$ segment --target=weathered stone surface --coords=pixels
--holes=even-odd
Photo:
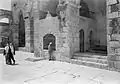
[[[115,49],[115,50],[118,56],[119,54],[120,56],[120,48],[119,48]]]
[[[115,49],[110,47],[108,47],[108,55],[115,55]]]
[[[115,41],[116,40],[120,41],[120,34],[113,34],[112,37]]]
[[[118,41],[110,41],[109,44],[110,47],[115,48],[120,48],[120,42]]]
[[[119,15],[118,11],[114,12],[110,12],[111,10],[110,5],[115,4],[117,3],[115,3],[111,0],[109,0],[109,3],[107,0],[107,10],[108,8],[107,13],[108,16],[106,17],[108,17],[107,22],[108,23],[107,26],[107,34],[108,34],[107,38],[108,46],[107,44],[108,48],[108,59],[109,67],[120,69],[120,34],[116,33],[117,34],[112,34],[113,32],[113,28],[116,26],[116,30],[119,25],[119,18],[118,17]],[[113,18],[118,18],[118,25],[117,23],[117,25],[114,24],[110,25],[111,19],[115,19]],[[110,37],[111,34],[112,39]],[[115,41],[110,41],[113,40]],[[113,27],[110,27],[111,26]],[[118,33],[118,30],[117,31]]]
[[[115,61],[114,63],[114,67],[117,69],[120,69],[120,61]]]
[[[115,61],[120,61],[120,55],[116,55],[115,57]]]
[[[111,39],[110,35],[107,35],[107,40],[108,44]]]

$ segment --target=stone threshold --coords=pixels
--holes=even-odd
[[[73,64],[81,65],[95,68],[107,70],[112,71],[120,72],[120,70],[115,68],[111,68],[107,65],[109,64],[102,64],[93,62],[79,61],[81,60],[71,59],[65,59],[67,60],[63,59],[59,59],[55,60],[50,60],[53,61],[58,61],[65,62]],[[34,62],[45,60],[48,60],[48,58],[40,57],[30,57],[32,58],[27,58],[24,60]]]
[[[81,65],[90,67],[102,69],[112,71],[120,72],[120,70],[115,68],[110,68],[108,64],[109,63],[102,63],[89,61],[85,60],[73,59],[74,58],[71,59],[67,57],[67,59],[65,56],[65,58],[62,56],[63,57],[56,59],[50,61],[58,61],[65,62],[73,64]],[[35,62],[44,60],[48,60],[48,57],[29,57],[25,59],[26,61]],[[100,60],[105,60],[106,61],[107,60],[106,57],[102,57],[105,58]],[[93,57],[94,57],[94,56],[93,55]],[[99,57],[99,56],[98,55],[98,57]],[[89,59],[89,58],[88,57],[88,59]]]
[[[75,59],[83,61],[87,61],[95,63],[108,64],[107,58],[103,58],[105,59],[98,57],[91,57],[93,56],[89,57],[84,57],[82,56],[78,57],[74,56],[73,59]]]
[[[76,59],[71,59],[67,60],[59,60],[63,62],[68,62],[68,63],[81,65],[95,68],[103,69],[107,69],[108,68],[108,64],[96,63],[97,62],[84,61]]]
[[[62,60],[64,59],[60,59],[57,61],[65,62],[73,64],[81,65],[85,66],[90,67],[101,69],[107,70],[111,71],[120,72],[120,69],[112,68],[108,66],[110,65],[106,64],[102,64],[104,65],[98,64],[92,64],[89,62],[85,63],[87,62],[83,62],[79,60],[73,59],[71,59],[67,60],[69,59],[65,60],[66,59]]]

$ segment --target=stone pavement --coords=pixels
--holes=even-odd
[[[15,57],[16,61],[16,65],[10,66],[12,65],[6,65],[4,61],[4,58],[1,54],[0,57],[1,62],[3,65],[2,81],[3,80],[1,84],[120,84],[120,73],[112,71],[110,71],[94,68],[84,66],[80,65],[65,63],[67,62],[53,61],[44,60],[33,62],[24,60],[29,57],[33,57],[33,54],[17,51]]]

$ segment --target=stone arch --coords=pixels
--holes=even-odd
[[[53,43],[52,46],[55,51],[56,49],[56,37],[52,34],[45,34],[47,35],[43,36],[43,49],[48,50],[48,46],[51,41]]]
[[[19,18],[19,47],[25,47],[25,21],[24,20],[22,11],[20,9]]]

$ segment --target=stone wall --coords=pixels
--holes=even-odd
[[[7,39],[6,37],[8,37],[8,32],[9,34],[8,27],[9,29],[9,25],[10,24],[0,23],[0,47],[4,47],[6,45]],[[4,24],[4,25],[3,26],[3,24]]]
[[[97,22],[94,20],[90,18],[83,17],[79,15],[79,8],[76,6],[72,6],[74,5],[69,4],[66,11],[67,11],[67,21],[69,28],[68,26],[69,30],[68,29],[69,34],[70,50],[71,54],[70,52],[71,57],[74,53],[75,52],[79,52],[80,50],[80,32],[79,32],[82,28],[84,31],[84,51],[88,50],[89,48],[89,35],[90,31],[93,31],[93,39],[96,41],[94,41],[95,43],[98,39],[97,38]]]
[[[12,24],[10,27],[11,34],[10,35],[10,41],[13,42],[14,45],[17,50],[19,45],[18,41],[18,37],[19,39],[18,34],[18,24]]]
[[[113,0],[109,0],[109,3],[107,0],[107,19],[108,17],[107,22],[107,39],[108,53],[108,59],[109,67],[117,69],[120,69],[120,31],[119,33],[120,29],[118,28],[120,28],[120,24],[119,20],[120,22],[119,13],[118,11],[120,10],[114,10],[114,9],[111,10],[110,6],[113,4],[120,5],[111,1]],[[112,10],[113,10],[115,11],[113,13]],[[118,5],[118,9],[120,9],[119,7]]]
[[[0,43],[1,43],[3,37],[5,41],[3,41],[5,42],[1,44],[0,45],[1,45],[5,46],[7,41],[8,41],[8,37],[9,39],[9,41],[13,43],[16,49],[17,49],[18,45],[18,25],[14,24],[11,25],[7,24],[8,25],[0,26],[0,41],[1,39]],[[7,40],[5,40],[5,39],[6,39]]]
[[[69,40],[70,42],[69,38],[69,34],[67,30],[68,29],[70,28],[66,27],[63,27],[63,31],[65,32],[60,32],[59,29],[61,27],[60,24],[60,19],[59,21],[58,17],[47,16],[46,19],[40,20],[38,20],[38,19],[34,21],[35,30],[34,33],[34,41],[35,53],[34,51],[35,55],[35,56],[39,56],[44,58],[48,58],[49,54],[48,56],[48,50],[43,49],[43,37],[47,34],[52,34],[54,35],[56,39],[56,44],[55,42],[56,46],[56,49],[53,54],[57,61],[58,60],[63,60],[69,58],[70,58],[70,53]]]
[[[58,50],[58,45],[57,47],[58,43],[59,39],[58,41],[59,35],[59,20],[58,22],[57,17],[53,18],[51,17],[47,17],[47,18],[42,20],[36,19],[34,22],[34,41],[35,53],[34,51],[36,57],[37,56],[44,57],[49,56],[45,54],[48,54],[46,49],[45,51],[43,48],[43,37],[47,34],[53,34],[56,38],[56,50]]]
[[[96,16],[97,22],[96,20],[97,24],[97,29],[98,33],[97,31],[97,37],[100,43],[100,45],[107,46],[107,38],[106,34],[107,36],[106,23],[107,25],[106,21],[107,17],[106,19],[106,15],[104,16],[100,13],[101,14],[97,14]]]
[[[22,47],[22,49],[20,48],[18,48],[22,50],[22,51],[33,52],[34,52],[34,24],[33,26],[34,22],[33,12],[35,12],[33,10],[35,10],[35,7],[32,6],[29,0],[28,1],[26,0],[20,0],[22,1],[16,0],[12,0],[11,2],[12,10],[13,20],[14,24],[19,24],[19,19],[20,13],[22,13],[25,23],[25,47]],[[29,17],[28,13],[25,12],[30,12],[30,16]],[[28,10],[32,10],[31,12]]]

